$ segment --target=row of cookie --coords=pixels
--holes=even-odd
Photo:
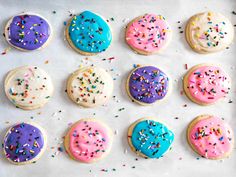
[[[113,134],[109,127],[103,123],[95,119],[82,119],[71,126],[64,139],[64,144],[66,151],[72,159],[86,163],[94,162],[106,156],[109,152],[112,146]],[[233,132],[229,125],[223,122],[220,118],[209,115],[201,115],[194,119],[189,125],[187,131],[187,139],[189,144],[193,150],[203,157],[210,159],[221,159],[229,156],[233,148],[234,142],[234,137]],[[3,148],[6,158],[15,164],[26,164],[34,162],[39,159],[45,150],[47,145],[47,140],[45,132],[43,129],[34,123],[21,123],[13,126],[8,130],[4,138]],[[131,124],[128,130],[128,142],[132,150],[144,158],[160,158],[169,150],[174,140],[174,133],[163,124],[151,118],[142,118]]]
[[[30,110],[39,108],[49,101],[53,93],[53,85],[50,76],[40,68],[32,66],[22,66],[14,69],[10,71],[5,79],[5,92],[10,101],[18,107],[26,110]],[[113,93],[113,81],[111,77],[104,69],[97,67],[83,67],[72,73],[67,82],[67,93],[71,100],[80,105],[86,107],[93,107],[105,104]],[[201,64],[191,68],[184,77],[183,84],[184,90],[186,94],[192,101],[201,105],[210,105],[223,98],[229,93],[231,82],[229,77],[220,67],[208,64]],[[139,66],[131,71],[127,80],[126,89],[128,94],[132,100],[142,105],[149,105],[162,100],[169,94],[171,85],[169,77],[162,71],[158,68],[153,66]]]
[[[205,12],[197,14],[190,18],[187,24],[185,33],[186,35],[186,39],[191,47],[196,51],[200,53],[207,53],[220,51],[228,47],[232,43],[234,36],[234,28],[230,21],[225,17],[219,13],[209,12]],[[93,55],[105,51],[110,46],[112,39],[112,33],[110,27],[103,18],[89,11],[85,11],[77,15],[75,15],[70,19],[66,28],[65,35],[68,42],[72,48],[81,54],[86,55]],[[152,54],[164,49],[170,41],[172,34],[171,28],[163,16],[152,14],[146,14],[136,18],[129,23],[126,30],[126,41],[128,45],[138,53],[146,55]],[[7,24],[5,30],[5,35],[6,39],[10,45],[18,49],[25,51],[40,49],[47,45],[52,36],[52,29],[48,21],[41,16],[33,13],[22,13],[10,19]]]

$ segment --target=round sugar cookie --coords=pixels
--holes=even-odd
[[[141,66],[132,70],[128,77],[126,85],[126,89],[128,94],[131,99],[138,103],[142,105],[149,105],[162,100],[167,96],[170,91],[170,81],[167,75],[162,71],[160,69],[153,66]]]
[[[209,159],[220,159],[225,158],[229,156],[233,148],[234,141],[234,137],[233,132],[229,125],[227,124],[219,118],[215,116],[211,115],[201,115],[197,117],[189,124],[187,131],[187,139],[189,144],[193,150],[201,156],[206,158]]]
[[[163,124],[151,118],[143,118],[136,121],[132,124],[130,126],[128,130],[128,142],[132,150],[140,156],[146,158],[159,158],[163,156],[170,148],[174,140],[174,133]]]
[[[194,102],[201,105],[210,105],[215,103],[219,100],[225,97],[229,94],[231,83],[230,79],[226,72],[218,66],[217,66],[210,64],[202,64],[194,66],[190,69],[184,77],[183,82],[183,84],[184,90],[188,98]]]
[[[11,127],[7,132],[4,138],[3,145],[3,150],[6,157],[11,163],[18,165],[22,165],[31,163],[35,162],[41,157],[45,150],[47,145],[47,138],[45,133],[43,129],[38,125],[34,123],[20,123]]]
[[[168,45],[170,41],[172,36],[172,32],[168,23],[163,16],[159,15],[151,14],[145,14],[145,15],[137,17],[128,24],[126,30],[126,43],[135,51],[140,54],[147,55],[153,54],[163,50]]]
[[[205,12],[194,15],[190,18],[187,23],[185,33],[186,39],[190,46],[193,50],[199,53],[209,53],[221,51],[225,49],[232,43],[234,36],[234,28],[232,24],[226,17],[219,13],[213,12]]]
[[[31,110],[39,108],[45,105],[50,99],[53,93],[54,88],[50,77],[45,71],[35,66],[24,66],[13,69],[7,75],[5,79],[5,84],[4,82],[6,96],[8,97],[8,98],[15,106],[25,110]]]
[[[98,67],[94,67],[90,66],[92,67],[84,67],[75,71],[68,79],[67,84],[67,93],[70,99],[77,104],[84,107],[93,107],[105,104],[111,96],[113,91],[113,80],[109,74],[103,69]]]
[[[111,150],[113,138],[113,134],[111,130],[108,126],[101,122],[95,119],[91,119],[87,118],[88,119],[82,119],[72,125],[72,126],[67,133],[65,137],[65,141],[64,143],[66,150],[71,158],[78,161],[85,163],[91,163],[100,160],[109,154],[110,150]]]
[[[40,15],[34,13],[28,12],[24,13],[22,13],[11,18],[7,23],[5,29],[5,37],[8,43],[15,48],[16,48],[23,51],[28,51],[37,50],[45,47],[49,42],[52,36],[52,30],[51,26],[47,20]]]
[[[83,55],[94,55],[103,52],[110,46],[112,39],[112,34],[111,30],[109,26],[103,18],[96,14],[92,12],[88,11],[84,11],[78,15],[73,16],[69,21],[65,32],[66,38],[70,46],[76,51]]]

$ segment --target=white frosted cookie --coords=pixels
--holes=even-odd
[[[54,90],[52,82],[50,76],[43,70],[35,66],[23,66],[14,69],[10,71],[5,79],[5,91],[6,95],[10,101],[18,107],[22,109],[29,110],[36,109],[41,107],[48,102],[52,95]]]
[[[102,105],[107,102],[107,101],[110,97],[113,91],[113,80],[112,78],[104,69],[96,67],[86,67],[79,69],[72,73],[68,80],[67,85],[67,92],[70,99],[79,105],[86,107],[94,107],[100,105]]]
[[[219,13],[213,12],[203,12],[205,13],[200,13],[195,15],[190,18],[187,24],[185,33],[186,37],[186,39],[189,44],[196,52],[203,53],[210,53],[219,51],[223,50],[231,44],[233,40],[234,36],[234,29],[232,24],[226,17]]]

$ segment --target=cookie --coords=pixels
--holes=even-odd
[[[128,24],[126,30],[126,43],[135,51],[140,54],[146,55],[150,55],[151,54],[156,53],[164,49],[169,43],[171,39],[172,33],[172,32],[169,25],[163,16],[159,15],[151,14],[145,14],[145,15],[137,17]]]
[[[208,64],[201,64],[195,66],[190,69],[184,77],[183,82],[183,84],[184,90],[188,98],[194,102],[201,105],[210,105],[215,103],[219,100],[225,97],[229,94],[231,83],[229,76],[219,67],[214,65]]]
[[[73,49],[83,55],[94,55],[104,51],[110,46],[112,39],[112,34],[111,30],[109,26],[103,18],[89,11],[85,11],[81,13],[81,14],[73,16],[69,21],[67,26],[66,29],[65,35],[68,42]]]
[[[6,96],[8,97],[8,98],[15,106],[25,110],[30,110],[37,109],[45,105],[50,99],[53,93],[54,88],[50,77],[45,71],[35,66],[23,66],[14,69],[10,71],[7,75],[5,79],[5,86],[4,84]]]
[[[14,164],[18,165],[22,165],[31,163],[35,162],[41,157],[45,150],[47,145],[47,140],[46,135],[44,131],[41,127],[34,123],[20,123],[11,127],[7,132],[4,138],[3,146],[3,150],[5,155],[8,160]]]
[[[142,66],[136,68],[132,70],[128,77],[126,87],[127,92],[130,98],[137,103],[141,104],[142,105],[149,105],[162,100],[165,98],[170,91],[170,82],[168,76],[162,71],[160,69],[153,66]]]
[[[132,150],[138,154],[140,156],[146,158],[159,158],[163,156],[170,148],[174,140],[174,135],[172,131],[168,129],[165,125],[159,122],[158,122],[151,118],[142,118],[131,124],[128,130],[128,142]]]
[[[187,139],[189,144],[193,150],[201,156],[206,158],[209,159],[221,159],[229,156],[233,148],[234,141],[234,137],[233,132],[229,125],[224,122],[219,118],[215,116],[211,115],[201,115],[197,117],[189,124],[187,131]]]
[[[112,94],[113,90],[113,80],[109,74],[103,69],[98,67],[94,67],[90,66],[92,67],[85,67],[77,70],[73,73],[72,73],[67,82],[67,93],[70,99],[77,104],[84,107],[94,107],[105,104],[108,101]]]
[[[233,42],[234,34],[234,28],[232,24],[226,17],[219,13],[213,12],[204,12],[195,15],[191,17],[188,21],[186,26],[185,33],[186,39],[190,46],[193,50],[199,53],[209,53],[221,51],[225,49]]]
[[[52,29],[50,25],[46,19],[39,15],[34,13],[28,12],[27,13],[23,13],[15,16],[10,19],[7,23],[6,27],[5,28],[5,37],[8,43],[15,48],[16,48],[23,51],[28,51],[37,50],[42,48],[46,46],[49,42],[52,36]]]
[[[74,124],[72,126],[67,133],[65,137],[65,141],[64,144],[67,152],[72,159],[85,163],[90,163],[95,162],[102,159],[103,158],[108,155],[111,149],[112,145],[113,136],[112,132],[108,126],[101,122],[96,120],[97,119],[91,119],[87,118],[89,119],[82,119],[80,120]]]

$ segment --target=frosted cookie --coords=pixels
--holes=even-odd
[[[72,126],[65,136],[65,140],[64,144],[67,152],[72,159],[86,163],[91,163],[100,160],[105,157],[109,153],[112,146],[113,135],[112,132],[108,126],[107,126],[103,123],[94,119],[82,119],[80,120],[74,124]]]
[[[104,19],[97,15],[89,11],[85,11],[81,13],[81,14],[73,16],[70,20],[66,28],[66,38],[72,48],[78,52],[83,55],[94,55],[101,52],[105,51],[110,45],[112,40],[112,33],[110,28]]]
[[[231,82],[229,77],[220,67],[209,64],[202,64],[194,66],[190,69],[184,77],[183,82],[183,84],[184,90],[189,99],[190,99],[194,102],[201,105],[208,105],[213,104],[219,100],[223,98],[228,94],[230,90]]]
[[[5,36],[8,43],[12,46],[20,50],[25,51],[30,51],[40,49],[46,46],[50,40],[52,35],[52,29],[48,21],[41,16],[40,15],[29,12],[27,13],[23,13],[13,17],[9,20],[5,28]]]
[[[131,99],[138,103],[142,105],[149,105],[157,101],[163,100],[167,95],[167,94],[170,90],[169,89],[169,79],[167,75],[164,72],[157,68],[153,66],[143,66],[133,69],[128,77],[126,87],[127,92]]]
[[[50,76],[43,70],[35,66],[24,66],[13,69],[7,75],[5,79],[5,91],[6,95],[10,101],[18,107],[22,109],[29,110],[31,110],[39,108],[43,106],[48,102],[51,97],[53,93],[53,85]]]
[[[215,116],[209,115],[201,115],[194,119],[189,125],[187,131],[187,139],[189,144],[195,152],[196,152],[201,156],[210,159],[221,159],[229,156],[233,148],[234,141],[234,137],[233,132],[229,125],[224,122],[219,118]]]
[[[11,127],[7,132],[4,138],[3,147],[4,153],[7,159],[14,164],[19,165],[27,164],[32,163],[38,160],[42,155],[46,148],[47,142],[46,134],[42,128],[34,123],[20,123]]]
[[[81,106],[88,107],[93,107],[105,104],[107,102],[111,95],[113,91],[113,80],[111,77],[104,69],[96,67],[85,67],[80,69],[79,69],[73,73],[72,73],[67,82],[67,93],[70,99],[76,103]]]
[[[187,41],[193,50],[199,53],[210,53],[219,51],[223,50],[229,46],[232,42],[234,37],[234,28],[230,21],[224,16],[222,14],[214,12],[203,12],[205,13],[200,13],[195,15],[190,18],[186,26],[185,34],[186,38]]]
[[[145,158],[159,158],[163,156],[170,148],[174,140],[174,135],[172,131],[168,129],[165,125],[150,118],[143,118],[138,120],[132,124],[131,125],[128,130],[128,142],[132,150],[135,152],[139,155]]]
[[[165,48],[171,40],[172,32],[170,29],[169,25],[163,16],[159,15],[151,14],[145,14],[144,16],[140,16],[131,21],[127,26],[126,31],[126,41],[129,46],[135,51],[140,54],[148,55],[159,52]]]

